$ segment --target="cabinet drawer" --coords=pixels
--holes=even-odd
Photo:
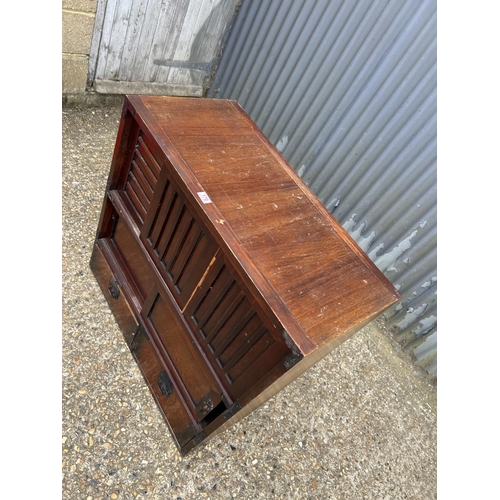
[[[146,298],[154,283],[154,274],[146,258],[134,237],[130,226],[126,224],[125,219],[116,213],[115,216],[116,220],[110,240],[124,264],[124,268],[127,269],[133,282],[137,288],[142,302]]]
[[[173,385],[169,387],[164,385],[165,379],[165,368],[159,360],[151,343],[141,329],[130,347],[130,348],[156,402],[168,424],[171,432],[177,442],[179,448],[185,447],[196,435],[199,430],[192,418],[184,406],[176,388]]]
[[[174,306],[165,295],[164,290],[160,293],[153,290],[141,315],[146,331],[151,337],[154,345],[167,368],[172,381],[184,398],[187,407],[195,420],[202,423],[212,410],[223,405],[223,391],[207,365],[198,348],[189,334],[185,324],[175,310]]]
[[[126,341],[129,346],[139,326],[135,314],[126,299],[122,289],[122,284],[111,268],[98,244],[95,243],[90,263],[90,266],[115,318]]]

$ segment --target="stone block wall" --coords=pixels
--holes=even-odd
[[[63,95],[85,94],[88,70],[88,63],[96,9],[97,7],[97,0],[62,0],[62,91]]]

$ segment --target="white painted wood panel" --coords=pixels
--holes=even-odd
[[[89,63],[89,85],[99,93],[133,93],[202,96],[208,84],[208,79],[220,54],[223,37],[229,26],[239,2],[238,0],[99,0]]]

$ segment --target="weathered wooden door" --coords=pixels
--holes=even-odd
[[[209,85],[212,72],[219,57],[223,38],[230,24],[239,1],[235,0],[98,0],[89,64],[88,86],[101,93],[126,94],[149,94],[201,96]]]

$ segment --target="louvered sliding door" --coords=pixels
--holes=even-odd
[[[117,243],[117,247],[134,247],[134,258],[125,263],[129,269],[134,267],[136,261],[153,260],[155,268],[165,282],[180,308],[184,307],[217,251],[217,245],[206,229],[195,218],[186,201],[185,196],[172,179],[172,172],[174,168],[146,133],[137,124],[130,135],[119,178],[111,188],[108,195],[116,213],[113,217],[114,227],[110,236],[113,241],[118,234],[121,245]],[[147,295],[146,286],[151,285],[149,279],[146,284],[138,287],[145,299]],[[145,281],[145,279],[137,273],[137,281]],[[122,255],[125,261],[127,251],[123,248]],[[142,253],[142,257],[137,257],[137,253]]]
[[[232,399],[237,399],[287,356],[288,350],[282,338],[274,336],[269,332],[276,330],[270,320],[250,301],[248,293],[225,260],[220,250],[186,308],[185,313],[186,320],[198,339],[211,363]]]
[[[180,307],[184,307],[202,277],[215,254],[217,247],[213,239],[209,234],[195,218],[182,193],[167,173],[167,168],[159,188],[161,192],[157,205],[146,221],[141,233],[142,239],[152,258]]]
[[[126,159],[131,162],[127,172],[123,177],[117,190],[122,192],[124,197],[137,224],[141,226],[149,209],[161,170],[159,163],[152,151],[152,147],[144,137],[142,132],[137,127],[131,139],[131,151],[128,152],[132,157]]]

